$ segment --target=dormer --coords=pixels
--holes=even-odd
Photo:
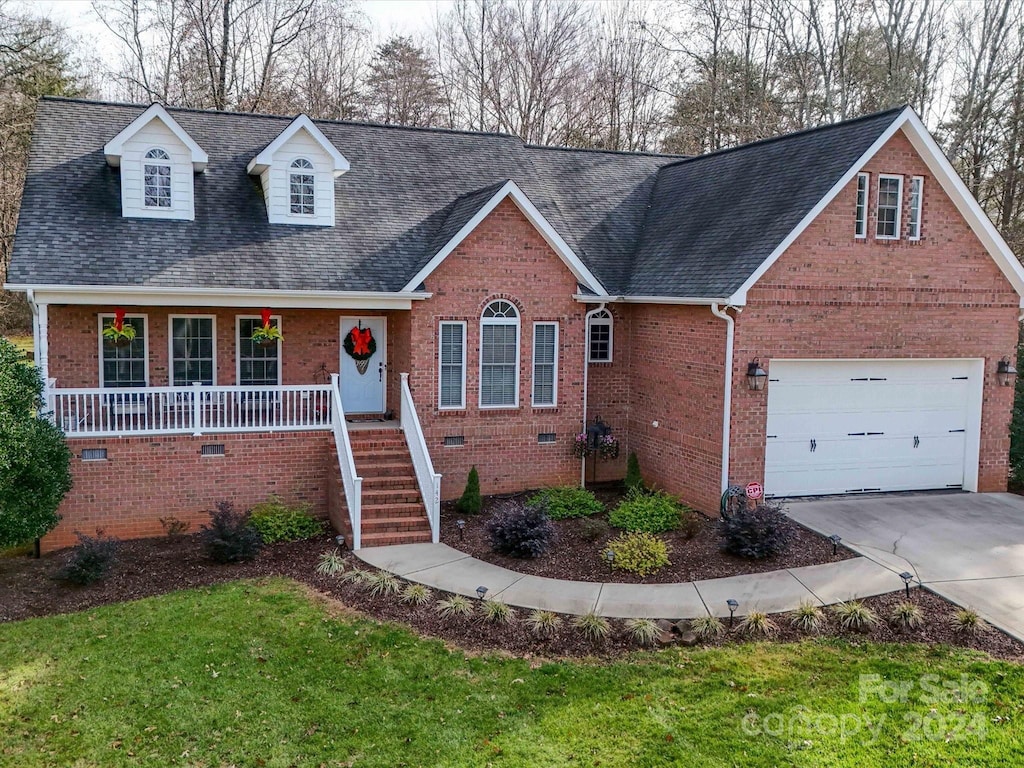
[[[269,223],[317,226],[335,226],[334,180],[350,169],[349,162],[306,115],[300,115],[247,165],[248,174],[260,176]]]
[[[171,116],[162,105],[154,103],[103,147],[107,162],[112,168],[120,168],[122,199],[122,216],[127,217],[152,218],[178,220],[194,220],[194,174],[204,172],[208,162],[208,155]]]

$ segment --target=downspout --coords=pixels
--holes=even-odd
[[[583,374],[583,397],[582,420],[582,431],[585,435],[587,429],[588,407],[588,382],[589,360],[589,322],[592,316],[605,310],[606,302],[601,302],[598,306],[586,313],[584,329],[585,337],[583,348],[583,361],[584,365]],[[581,457],[581,465],[580,488],[585,487],[586,469],[586,457]]]
[[[34,362],[38,368],[39,363],[40,348],[39,335],[40,330],[38,323],[38,308],[35,301],[34,290],[29,288],[26,292],[26,297],[31,311],[33,324],[33,340]]]
[[[729,485],[730,442],[731,432],[731,402],[733,367],[734,333],[735,328],[734,319],[728,312],[731,306],[722,307],[717,303],[712,303],[711,312],[717,317],[725,320],[727,335],[726,340],[723,408],[721,472],[721,493],[725,494]]]

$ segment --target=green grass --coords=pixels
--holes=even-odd
[[[393,626],[330,614],[291,581],[238,582],[63,616],[0,625],[0,765],[35,766],[486,766],[972,766],[1021,765],[1024,758],[1024,667],[948,649],[817,642],[639,653],[616,662],[541,661],[466,655]],[[858,700],[859,675],[876,674],[893,681],[916,681],[927,672],[947,681],[965,679],[987,686],[976,702],[925,704],[915,689],[908,704],[888,704],[873,696]],[[749,735],[743,728],[744,715],[781,715],[787,724],[799,723],[800,711],[814,727],[776,735]],[[983,725],[983,736],[945,741],[960,714]],[[878,736],[851,733],[855,717],[878,728]],[[914,718],[929,717],[943,727],[914,729]],[[845,737],[830,718],[847,723]]]

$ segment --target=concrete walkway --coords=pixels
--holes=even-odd
[[[433,588],[475,597],[477,586],[487,586],[487,598],[496,598],[518,607],[581,615],[591,611],[609,618],[691,618],[709,613],[722,617],[728,617],[727,599],[738,600],[737,616],[756,610],[772,613],[793,610],[804,600],[824,605],[893,591],[903,587],[897,571],[863,557],[831,563],[769,572],[693,582],[666,584],[630,584],[569,581],[526,575],[484,562],[443,544],[408,544],[360,549],[355,554],[370,565]]]
[[[957,492],[945,494],[906,494],[872,497],[849,497],[787,503],[787,512],[793,520],[824,535],[839,534],[843,544],[878,564],[897,572],[911,571],[924,587],[955,603],[978,611],[988,622],[1024,642],[1024,497],[1002,493],[981,494]]]

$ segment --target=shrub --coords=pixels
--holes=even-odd
[[[466,515],[478,514],[482,508],[482,499],[480,489],[479,477],[477,469],[474,465],[468,474],[467,483],[462,495],[456,504],[456,508],[459,513]]]
[[[453,595],[451,598],[440,601],[437,605],[437,612],[443,618],[449,618],[455,616],[467,616],[473,613],[473,604],[469,599],[461,595]]]
[[[682,512],[681,523],[681,531],[684,539],[688,541],[696,537],[702,527],[702,521],[700,515],[692,510],[686,509]]]
[[[894,606],[890,615],[890,622],[904,628],[911,629],[919,628],[923,623],[923,613],[920,607],[909,601],[901,601]]]
[[[97,531],[97,535],[92,537],[76,532],[79,542],[71,551],[69,559],[57,574],[57,578],[78,585],[89,585],[105,577],[114,563],[120,543],[114,538],[104,536],[101,531]]]
[[[260,534],[249,525],[249,513],[236,513],[231,502],[224,501],[217,503],[215,511],[210,512],[211,524],[202,526],[200,538],[207,555],[217,563],[229,563],[253,560],[258,555],[263,543]]]
[[[268,500],[256,505],[250,512],[250,524],[260,535],[264,543],[271,543],[293,541],[311,538],[323,532],[323,522],[313,517],[307,505],[288,506],[277,496],[271,495]]]
[[[604,511],[604,507],[591,492],[583,488],[570,486],[544,489],[527,500],[527,506],[532,507],[536,506],[544,509],[550,519],[554,520],[587,517]]]
[[[725,626],[721,620],[717,617],[709,614],[692,619],[689,623],[691,631],[699,638],[706,640],[719,637],[723,635],[725,631]]]
[[[504,602],[499,600],[491,599],[481,601],[481,611],[485,620],[493,623],[502,624],[511,624],[515,619],[515,613],[514,609]]]
[[[587,541],[594,542],[606,536],[609,531],[609,526],[604,520],[593,518],[583,518],[578,525],[578,530],[581,536]]]
[[[654,643],[661,631],[658,625],[654,620],[647,618],[630,618],[625,621],[625,626],[631,638],[642,645],[650,645]]]
[[[561,620],[558,615],[550,611],[537,609],[533,611],[526,620],[527,626],[534,635],[540,638],[547,638],[554,634],[561,624]]]
[[[856,600],[851,600],[844,603],[840,603],[833,607],[833,611],[838,618],[842,629],[847,630],[865,631],[876,626],[878,622],[877,616],[873,610]]]
[[[630,452],[627,459],[627,466],[624,484],[627,490],[644,490],[644,482],[640,470],[638,458],[635,452]]]
[[[790,622],[793,627],[806,632],[816,632],[822,627],[824,620],[824,614],[820,606],[808,600],[800,603],[797,609],[792,612],[790,616]]]
[[[987,630],[987,624],[973,608],[959,608],[951,615],[949,620],[952,627],[955,631],[965,634],[975,636],[981,634]]]
[[[41,415],[43,382],[37,369],[23,362],[23,356],[14,345],[0,338],[0,548],[13,547],[41,537],[55,527],[59,520],[56,509],[71,486],[70,451],[59,428]]]
[[[753,611],[748,614],[740,623],[737,628],[740,633],[754,637],[772,637],[776,635],[779,630],[778,626],[766,613],[758,611]]]
[[[614,569],[621,569],[644,577],[669,564],[667,543],[650,533],[625,533],[609,542],[603,551],[610,551],[615,554],[611,564]]]
[[[747,558],[760,559],[774,556],[785,551],[794,539],[795,533],[793,525],[778,505],[763,502],[752,508],[742,508],[730,515],[721,517],[718,525],[719,533],[724,551]]]
[[[611,625],[607,619],[591,611],[587,613],[576,617],[572,621],[573,626],[580,631],[583,636],[589,640],[598,641],[606,639],[609,635],[611,631]]]
[[[401,583],[395,575],[386,571],[377,571],[372,573],[368,574],[366,581],[369,592],[372,596],[385,596],[398,594],[402,588]]]
[[[674,530],[679,527],[681,520],[681,507],[675,498],[663,492],[649,493],[634,489],[627,493],[626,499],[610,514],[609,521],[612,525],[630,532],[645,532],[653,534]]]
[[[485,529],[489,537],[492,548],[497,552],[515,557],[526,558],[538,557],[546,552],[555,541],[555,530],[544,511],[537,507],[526,507],[510,506],[495,513],[485,524]]]
[[[407,585],[402,593],[401,598],[401,602],[411,605],[416,606],[424,604],[430,600],[432,596],[432,591],[426,586],[422,584],[415,583]]]
[[[167,537],[172,538],[180,537],[190,529],[191,523],[181,520],[173,515],[166,517],[160,517],[159,521]]]
[[[342,555],[341,550],[336,548],[333,550],[322,552],[319,557],[316,572],[321,575],[334,576],[344,571],[345,567]]]

